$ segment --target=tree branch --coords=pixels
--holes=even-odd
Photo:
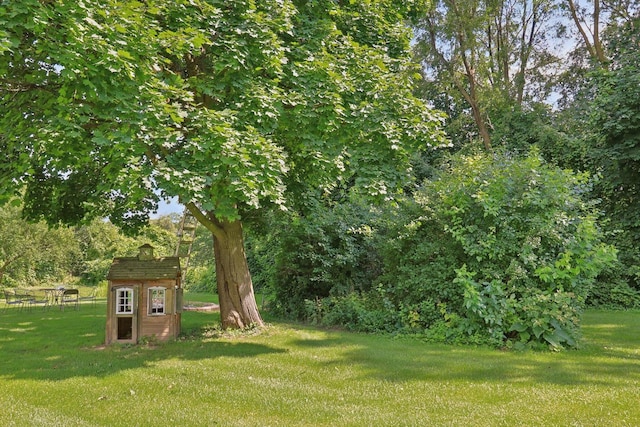
[[[597,57],[595,49],[590,40],[582,24],[578,15],[576,4],[573,0],[567,0],[569,7],[570,12],[576,26],[582,37],[587,49],[589,53],[592,58],[596,58]],[[595,0],[596,4],[599,0]]]
[[[218,238],[224,238],[225,234],[224,230],[214,221],[209,218],[194,202],[189,202],[184,205],[195,218]]]

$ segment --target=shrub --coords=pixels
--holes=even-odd
[[[632,309],[640,307],[640,292],[632,287],[625,281],[621,277],[616,280],[608,280],[600,281],[592,289],[587,299],[587,304],[592,307],[608,309]]]
[[[321,314],[321,318],[320,323],[326,326],[340,326],[352,331],[373,333],[392,332],[398,330],[398,314],[390,305],[379,304],[383,300],[373,293],[358,293],[354,292],[346,295],[326,298],[320,301],[316,304],[317,312]]]
[[[297,218],[283,236],[277,258],[276,299],[280,312],[327,325],[368,332],[397,331],[423,334],[431,340],[441,338],[448,342],[482,344],[512,347],[575,347],[578,343],[581,312],[599,274],[616,260],[616,249],[603,243],[597,220],[596,206],[584,197],[590,190],[588,176],[546,165],[535,151],[523,157],[500,154],[453,155],[446,166],[398,209],[389,209],[374,216],[360,204],[344,204],[311,216]],[[616,288],[620,299],[632,300],[635,295],[622,288]]]
[[[441,307],[447,307],[448,311],[460,312],[463,305],[463,294],[461,288],[450,285],[455,277],[455,267],[463,254],[459,245],[447,236],[440,223],[425,215],[424,207],[407,200],[396,216],[397,221],[389,226],[379,238],[382,257],[384,264],[384,274],[379,278],[385,290],[385,296],[399,312],[403,329],[415,330],[427,328],[443,317]]]
[[[545,165],[535,151],[524,158],[511,158],[506,155],[490,155],[460,156],[452,159],[449,169],[436,180],[426,184],[420,202],[441,225],[447,236],[460,247],[462,256],[457,261],[454,285],[463,291],[465,313],[460,313],[467,321],[472,332],[484,331],[491,340],[525,343],[546,343],[555,348],[563,346],[574,347],[577,341],[580,313],[588,293],[602,269],[615,260],[615,249],[601,242],[601,235],[596,223],[595,207],[585,202],[582,196],[589,190],[587,177]]]
[[[217,293],[217,285],[215,273],[215,266],[198,266],[188,268],[184,286],[186,290],[192,292],[213,293]]]
[[[556,348],[576,346],[579,333],[579,322],[581,310],[598,274],[615,260],[615,249],[602,243],[594,206],[584,201],[583,196],[589,190],[588,177],[547,166],[535,152],[519,159],[508,155],[454,155],[435,179],[426,183],[415,196],[420,212],[401,226],[385,248],[385,288],[399,310],[408,307],[413,316],[408,322],[437,332],[443,321],[451,327],[451,336],[456,342],[464,341],[459,335],[464,333],[474,341],[497,345],[535,346],[543,344]]]
[[[375,214],[369,206],[363,203],[355,202],[317,210],[311,215],[295,217],[286,227],[286,233],[280,233],[279,247],[275,255],[275,273],[273,281],[274,302],[272,307],[278,314],[303,320],[308,315],[305,301],[314,301],[332,296],[341,296],[356,292],[366,292],[371,288],[380,272],[380,264],[375,246],[374,231]]]

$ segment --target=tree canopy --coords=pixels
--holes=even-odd
[[[409,181],[411,155],[441,142],[440,115],[410,93],[416,72],[409,55],[410,30],[403,23],[422,6],[420,1],[385,0],[362,2],[267,0],[262,1],[216,0],[139,1],[91,0],[24,1],[4,3],[0,15],[0,105],[5,114],[0,119],[0,147],[9,160],[1,166],[0,198],[5,201],[25,189],[24,215],[53,223],[73,223],[97,216],[109,216],[114,223],[133,228],[145,223],[161,197],[178,197],[216,238],[216,256],[219,290],[240,289],[240,294],[253,299],[246,261],[226,260],[224,255],[237,254],[243,259],[241,221],[250,210],[275,206],[285,209],[307,205],[312,197],[345,182],[355,191],[383,200],[390,198]],[[238,314],[222,321],[237,326],[260,321],[258,315],[249,316],[242,296],[235,296]],[[231,304],[221,302],[222,315]]]
[[[128,2],[114,1],[24,1],[5,5],[0,18],[6,31],[0,63],[0,79],[3,95],[2,148],[10,157],[2,172],[11,178],[1,193],[5,196],[28,187],[25,210],[30,216],[71,223],[90,215],[109,215],[115,223],[135,225],[146,218],[146,213],[155,208],[160,197],[178,196],[183,203],[193,203],[220,219],[237,219],[242,210],[272,204],[286,206],[288,193],[298,188],[325,188],[352,177],[366,192],[380,196],[397,190],[406,176],[409,153],[438,142],[438,115],[409,94],[414,71],[406,58],[410,34],[400,19],[402,2],[374,2],[340,7],[333,2],[227,1]]]

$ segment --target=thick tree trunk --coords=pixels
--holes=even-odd
[[[213,234],[217,284],[219,298],[221,319],[223,328],[242,328],[252,325],[264,326],[264,323],[258,311],[245,252],[242,225],[240,220],[229,222],[218,222],[219,232]]]

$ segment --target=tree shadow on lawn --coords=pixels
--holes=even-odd
[[[614,338],[627,335],[636,318],[610,326],[603,331],[585,328],[592,333],[583,350],[560,352],[503,352],[492,349],[428,344],[412,339],[402,339],[292,326],[297,337],[277,346],[254,342],[262,340],[220,340],[203,337],[215,320],[210,313],[194,313],[183,319],[183,330],[196,330],[194,337],[157,345],[151,341],[146,345],[127,346],[123,345],[103,347],[105,323],[104,307],[93,309],[84,307],[79,311],[12,312],[0,315],[0,379],[36,379],[56,381],[74,377],[105,377],[124,370],[148,367],[159,361],[174,359],[188,361],[213,359],[222,357],[245,358],[282,353],[297,349],[314,358],[307,364],[311,370],[358,367],[358,374],[370,379],[392,382],[433,381],[488,382],[517,384],[530,382],[563,385],[607,385],[640,383],[640,345],[638,338],[625,344]],[[608,348],[609,339],[614,345]]]
[[[631,348],[617,349],[596,346],[587,342],[582,350],[569,350],[558,353],[529,351],[525,352],[501,351],[489,348],[439,345],[423,343],[416,340],[385,337],[374,338],[356,334],[328,332],[324,339],[301,339],[293,342],[295,346],[320,349],[325,348],[337,349],[322,369],[358,365],[367,377],[390,382],[406,382],[418,380],[435,381],[487,382],[506,383],[544,383],[558,385],[603,385],[612,386],[618,383],[640,382],[640,353],[638,341],[629,344]],[[375,340],[373,346],[368,342]]]
[[[285,350],[257,343],[208,340],[201,337],[184,337],[164,343],[157,343],[152,339],[137,345],[118,345],[104,346],[105,315],[92,310],[70,313],[51,310],[49,312],[29,313],[12,313],[9,318],[0,315],[0,379],[7,380],[31,379],[53,381],[58,381],[76,377],[105,377],[121,371],[149,367],[160,361],[174,359],[187,361],[206,360],[223,357],[246,358],[273,353],[281,353]],[[69,316],[74,316],[71,323]]]

